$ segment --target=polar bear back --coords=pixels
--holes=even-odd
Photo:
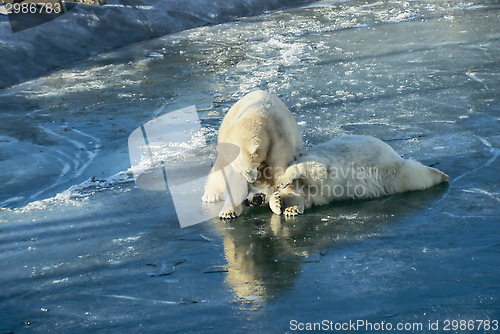
[[[228,136],[242,135],[242,127],[247,128],[252,126],[254,131],[267,129],[278,137],[286,136],[291,142],[292,146],[294,152],[302,148],[302,140],[300,130],[294,118],[288,109],[280,99],[275,95],[261,90],[257,90],[246,95],[240,100],[232,106],[224,118],[219,129],[218,142],[228,142]]]
[[[390,166],[399,161],[402,162],[404,161],[389,145],[378,139],[371,136],[359,135],[352,135],[335,138],[323,144],[314,147],[308,150],[308,153],[328,157],[331,163],[335,165],[342,166],[354,164],[360,166],[375,167],[382,168]]]

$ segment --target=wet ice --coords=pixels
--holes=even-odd
[[[172,331],[236,330],[249,332],[288,331],[290,319],[346,321],[358,319],[423,322],[450,319],[495,319],[498,302],[498,227],[500,123],[499,86],[500,82],[498,4],[453,2],[341,2],[323,1],[309,7],[279,11],[216,26],[198,28],[95,56],[76,67],[0,91],[2,191],[0,219],[2,283],[2,331],[26,331],[21,322],[30,320],[29,330],[43,332],[57,327],[62,331],[111,329],[162,331],[167,327]],[[270,210],[249,208],[233,222],[212,221],[180,229],[169,192],[151,192],[135,187],[126,141],[133,130],[153,118],[191,105],[202,105],[203,132],[213,143],[224,112],[243,95],[257,88],[277,93],[299,121],[307,148],[344,134],[366,134],[381,138],[402,155],[436,167],[450,175],[449,185],[370,201],[341,203],[316,209],[291,221],[271,214]],[[170,275],[149,277],[147,262],[186,258]],[[225,267],[227,271],[212,275],[202,273],[208,268]],[[307,256],[321,261],[308,263]]]

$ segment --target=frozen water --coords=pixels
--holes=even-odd
[[[341,324],[359,320],[375,323],[422,323],[424,333],[437,320],[443,333],[446,320],[475,320],[475,329],[459,332],[478,332],[479,320],[499,320],[500,144],[500,7],[497,2],[423,1],[322,1],[306,7],[284,10],[214,26],[196,28],[94,56],[70,68],[0,91],[0,203],[0,260],[2,289],[0,293],[0,332],[86,332],[107,331],[138,332],[291,332],[290,321],[312,323],[326,320]],[[211,144],[216,140],[216,131],[226,110],[243,95],[258,88],[272,91],[281,97],[301,126],[308,148],[343,134],[368,134],[384,139],[400,154],[439,168],[450,176],[449,184],[427,190],[367,201],[337,203],[312,209],[304,215],[288,221],[265,208],[247,209],[241,217],[225,223],[217,219],[180,229],[169,192],[144,190],[135,186],[129,158],[128,137],[136,128],[156,117],[195,104],[204,126],[200,131]],[[194,140],[185,144],[194,149],[199,142]]]

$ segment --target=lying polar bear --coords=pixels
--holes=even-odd
[[[309,208],[313,205],[323,205],[334,201],[352,199],[364,199],[416,190],[422,190],[448,180],[448,176],[437,169],[425,166],[411,159],[403,160],[391,147],[380,140],[370,136],[356,136],[352,135],[336,138],[306,151],[299,153],[297,159],[284,172],[275,191],[268,200],[272,211],[277,214],[284,213],[287,217],[302,214],[305,208]],[[262,202],[265,195],[257,194],[253,197],[255,202]]]
[[[218,215],[223,218],[233,218],[239,216],[242,211],[241,203],[248,197],[248,187],[255,183],[261,188],[273,188],[277,181],[277,177],[281,176],[283,172],[293,159],[295,153],[302,149],[302,138],[300,130],[291,113],[279,98],[272,94],[259,90],[248,94],[231,107],[221,123],[218,135],[218,157],[208,177],[205,189],[205,193],[202,198],[203,202],[214,202],[224,199],[225,203]]]

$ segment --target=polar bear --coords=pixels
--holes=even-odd
[[[341,137],[334,139],[303,152],[299,152],[295,161],[286,169],[278,182],[277,189],[268,200],[272,211],[278,214],[282,212],[287,216],[301,215],[305,209],[315,205],[323,205],[334,201],[352,199],[364,199],[416,190],[422,190],[448,180],[448,176],[435,168],[427,167],[414,160],[401,158],[390,146],[380,140],[370,136],[353,136]]]
[[[224,218],[233,218],[239,216],[243,210],[241,204],[248,196],[248,187],[254,184],[259,184],[259,188],[273,188],[277,181],[278,173],[280,177],[293,159],[295,153],[302,149],[302,139],[301,132],[293,116],[281,100],[277,96],[261,90],[257,90],[248,94],[232,106],[222,121],[218,135],[218,157],[208,177],[205,189],[205,193],[201,199],[205,202],[213,202],[225,199],[225,203],[218,216]],[[234,150],[235,146],[238,150]]]

